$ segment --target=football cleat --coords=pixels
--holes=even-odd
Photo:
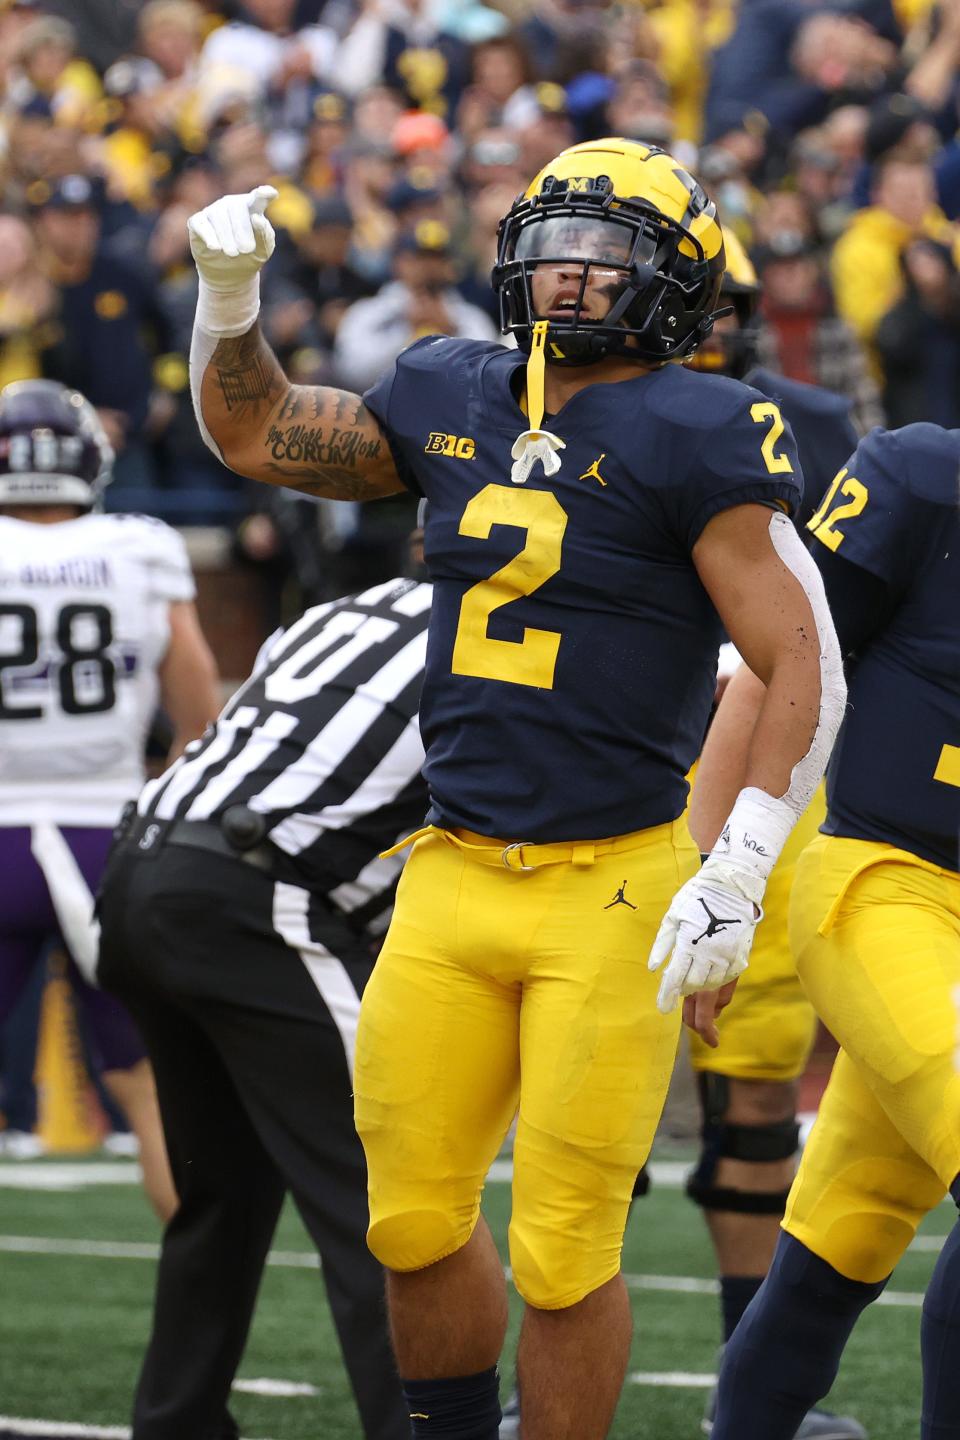
[[[47,380],[27,380],[10,383],[0,393],[0,505],[69,505],[87,509],[93,507],[111,477],[114,455],[96,410],[82,394],[62,384]]]
[[[502,1416],[498,1434],[498,1440],[518,1440],[520,1433],[520,1400],[518,1391],[514,1390],[502,1406]]]
[[[14,1129],[6,1129],[0,1132],[0,1157],[16,1160],[34,1160],[46,1155],[46,1145],[40,1137],[32,1133]]]
[[[795,1440],[869,1440],[868,1433],[861,1424],[852,1417],[838,1416],[814,1406],[807,1414],[795,1434]],[[704,1435],[711,1436],[716,1404],[716,1390],[710,1394],[706,1412],[701,1422],[701,1429]]]

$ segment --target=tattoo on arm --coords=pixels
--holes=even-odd
[[[362,421],[372,419],[359,400],[355,400],[354,415],[343,427],[333,424],[315,424],[271,425],[263,447],[270,455],[265,467],[277,477],[295,481],[298,489],[311,493],[328,494],[333,486],[344,498],[363,498],[369,491],[364,471],[383,457],[383,442],[372,426],[363,426]],[[345,412],[344,399],[354,398],[340,395],[331,411],[334,420]],[[311,481],[310,472],[318,478],[315,486]],[[282,410],[278,418],[285,418]]]
[[[232,411],[239,404],[245,401],[265,400],[269,398],[269,381],[262,361],[258,355],[247,368],[227,369],[217,368],[218,381],[227,410]]]
[[[254,325],[252,329],[241,336],[223,339],[217,345],[212,360],[225,409],[230,413],[247,410],[255,416],[266,401],[268,406],[274,404],[289,385],[275,357],[263,341],[258,325]]]
[[[360,500],[388,494],[401,487],[379,424],[357,395],[330,387],[292,386],[256,325],[243,336],[220,340],[207,373],[224,422],[231,417],[221,445],[229,462],[228,445],[231,437],[244,447],[238,467],[242,473],[290,486],[306,494]]]

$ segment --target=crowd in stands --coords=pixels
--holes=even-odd
[[[567,144],[610,132],[665,145],[699,175],[754,259],[764,285],[762,359],[769,368],[849,394],[859,427],[925,420],[960,426],[960,0],[314,0],[1,0],[0,75],[3,184],[0,211],[0,383],[39,373],[81,386],[98,408],[119,456],[109,504],[156,513],[176,523],[230,523],[249,558],[288,564],[306,530],[329,552],[349,550],[357,569],[410,519],[403,500],[365,512],[255,495],[204,449],[190,411],[187,361],[197,283],[187,244],[186,217],[221,194],[271,182],[280,193],[268,212],[280,238],[263,282],[263,327],[293,379],[363,390],[403,346],[425,332],[494,339],[499,324],[489,280],[499,219],[539,167]],[[301,559],[322,591],[314,545],[300,546]]]

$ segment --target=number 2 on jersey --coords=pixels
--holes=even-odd
[[[521,640],[499,640],[488,635],[489,618],[494,611],[532,593],[560,570],[562,542],[568,517],[552,492],[515,490],[490,483],[467,503],[459,528],[459,534],[486,541],[494,525],[506,525],[526,530],[526,544],[512,560],[485,580],[473,585],[463,596],[453,653],[452,670],[455,674],[551,689],[561,637],[559,632],[525,627]]]
[[[771,402],[758,402],[753,404],[750,411],[751,419],[757,424],[769,423],[769,429],[761,444],[761,454],[770,474],[793,474],[792,464],[788,455],[777,453],[775,447],[777,442],[784,434],[784,423],[778,406]]]

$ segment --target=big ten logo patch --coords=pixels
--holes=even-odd
[[[458,437],[454,435],[438,432],[431,432],[424,448],[426,454],[440,454],[450,458],[469,460],[475,458],[476,448],[474,439],[467,437]]]

